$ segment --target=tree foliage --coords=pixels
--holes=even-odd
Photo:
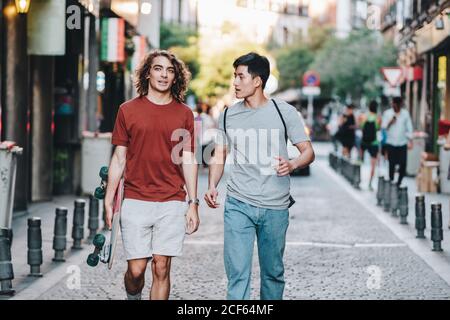
[[[162,22],[160,26],[160,49],[167,50],[173,47],[186,47],[190,45],[189,40],[192,37],[198,38],[198,35],[194,28],[189,28],[178,24]]]
[[[396,49],[392,43],[386,43],[377,33],[367,30],[358,30],[352,32],[348,38],[343,39],[331,38],[317,54],[310,67],[320,73],[323,86],[330,88],[333,93],[343,98],[350,94],[353,99],[358,99],[363,96],[370,98],[380,95],[381,89],[377,84],[375,80],[379,75],[381,67],[396,65]]]

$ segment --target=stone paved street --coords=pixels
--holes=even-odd
[[[329,169],[325,155],[320,152],[322,146],[318,145],[318,156],[309,177],[293,177],[292,182],[292,193],[297,203],[291,210],[287,244],[285,253],[286,281],[285,299],[450,299],[450,287],[447,282],[403,241],[396,236],[393,232],[351,194],[352,190],[344,187],[345,181]],[[172,284],[171,299],[224,299],[226,294],[226,280],[222,258],[223,242],[223,208],[212,210],[201,204],[201,226],[197,234],[186,238],[183,257],[175,259],[172,264]],[[26,299],[31,297],[35,299],[124,299],[123,276],[126,267],[120,243],[116,263],[110,272],[104,264],[94,268],[86,266],[87,249],[76,259],[63,266],[69,271],[56,280],[49,274],[54,283],[50,286],[44,284],[46,276],[16,295],[15,299]],[[257,264],[257,253],[255,249],[252,289],[252,299],[259,299],[259,272]],[[199,183],[199,194],[203,196],[207,183],[207,176],[203,171]],[[150,268],[148,270],[143,295],[148,296],[151,278]],[[221,183],[219,199],[223,204],[225,183]],[[440,254],[445,261],[449,248],[444,247],[444,253]],[[444,238],[450,235],[448,229],[444,229]],[[80,287],[74,280],[80,274]]]

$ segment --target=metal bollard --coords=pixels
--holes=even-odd
[[[343,160],[341,156],[337,156],[336,163],[336,169],[337,173],[342,174],[343,170]]]
[[[432,251],[443,251],[441,247],[441,242],[443,239],[442,221],[442,217],[441,204],[439,203],[435,203],[431,205],[431,239],[433,242],[433,247]]]
[[[407,219],[407,218],[409,211],[409,207],[408,190],[406,186],[404,186],[399,188],[399,205],[398,203],[400,219],[400,224],[408,224]]]
[[[74,205],[75,205],[74,212],[73,220],[72,237],[74,241],[73,244],[72,249],[79,250],[77,249],[82,249],[81,242],[84,237],[84,231],[85,209],[85,205],[86,201],[81,199],[76,199]]]
[[[417,231],[417,234],[416,238],[425,238],[424,229],[425,231],[426,225],[426,219],[425,217],[426,213],[425,200],[425,196],[421,194],[420,195],[416,195],[415,210],[415,217],[416,215],[415,223],[415,227]]]
[[[390,192],[391,190],[390,197],[390,209],[392,217],[398,217],[399,196],[398,188],[396,182],[392,181],[390,187]]]
[[[53,247],[55,251],[55,255],[52,260],[56,262],[65,262],[64,255],[64,251],[66,248],[67,221],[67,215],[69,209],[62,207],[56,209],[55,216]]]
[[[389,179],[387,177],[384,181],[384,210],[385,212],[389,212],[390,211],[390,207],[391,191],[390,192],[391,183]]]
[[[92,241],[94,238],[99,227],[99,200],[93,196],[92,195],[88,198],[90,198],[89,205],[89,214],[88,227],[90,231],[90,233],[88,239]]]
[[[357,163],[353,163],[355,164],[352,164],[353,169],[352,172],[352,180],[353,186],[357,189],[359,189],[360,181],[360,165]]]
[[[10,295],[8,296],[14,295],[15,291],[12,288],[12,279],[14,279],[13,267],[11,260],[11,249],[10,234],[9,229],[5,228],[0,228],[0,282],[1,284],[0,295]]]
[[[381,206],[383,202],[384,188],[384,178],[383,176],[379,176],[378,179],[378,184],[376,197],[377,199],[377,206]]]
[[[41,219],[37,217],[28,218],[28,263],[30,266],[30,272],[29,276],[38,277],[42,277],[42,273],[40,271],[40,267],[43,261],[42,246],[42,238],[41,223]]]

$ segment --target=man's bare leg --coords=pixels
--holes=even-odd
[[[168,300],[170,292],[170,277],[171,257],[167,256],[153,255],[152,265],[152,272],[153,278],[150,295],[150,300]]]
[[[145,259],[136,259],[128,261],[128,268],[125,274],[124,279],[125,288],[128,296],[140,296],[145,283],[145,273],[148,261],[146,257]]]

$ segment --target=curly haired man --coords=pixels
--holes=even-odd
[[[120,105],[113,132],[112,144],[116,146],[110,165],[105,204],[107,225],[111,228],[113,198],[121,177],[125,179],[121,219],[121,231],[128,267],[124,277],[125,287],[128,299],[139,300],[145,283],[145,271],[150,260],[153,279],[149,299],[168,299],[170,292],[170,279],[171,257],[181,256],[185,234],[190,234],[196,231],[199,224],[197,190],[198,171],[194,155],[194,120],[192,110],[183,103],[190,75],[184,63],[167,51],[157,50],[147,55],[136,72],[136,87],[139,96]]]

